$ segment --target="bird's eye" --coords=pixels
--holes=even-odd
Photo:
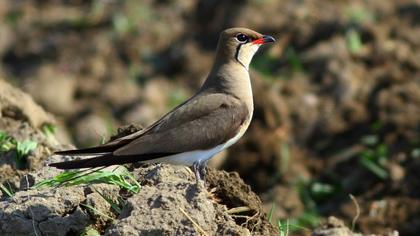
[[[247,35],[241,33],[237,35],[236,38],[239,42],[247,42],[249,38],[248,37]]]

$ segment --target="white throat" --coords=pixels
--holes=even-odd
[[[248,44],[243,44],[239,46],[237,54],[237,59],[248,71],[250,63],[253,57],[258,50],[260,46],[259,44],[247,43]]]

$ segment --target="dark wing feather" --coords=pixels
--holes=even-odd
[[[188,122],[169,129],[148,133],[126,145],[116,150],[113,154],[116,156],[124,156],[139,155],[157,153],[179,153],[197,150],[205,150],[226,142],[237,134],[243,123],[249,116],[248,111],[245,105],[229,106],[224,103],[209,114]]]

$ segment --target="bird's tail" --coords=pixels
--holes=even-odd
[[[90,168],[114,165],[112,159],[109,159],[105,157],[107,155],[100,155],[102,156],[91,157],[93,158],[82,159],[70,161],[51,163],[50,162],[49,166],[58,168],[59,169],[69,169]]]
[[[61,162],[53,163],[49,164],[49,166],[55,167],[59,169],[72,169],[87,168],[104,167],[114,165],[118,165],[136,162],[136,156],[115,156],[111,153],[107,153],[109,154],[104,154],[97,156],[89,158],[77,160]]]

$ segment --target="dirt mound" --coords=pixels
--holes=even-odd
[[[186,167],[179,166],[159,165],[134,170],[142,185],[139,193],[124,198],[120,214],[116,213],[106,199],[118,199],[124,196],[117,186],[102,184],[94,184],[87,186],[50,188],[38,190],[19,191],[10,199],[4,199],[0,203],[0,220],[2,224],[0,231],[0,235],[35,235],[39,234],[60,235],[76,234],[91,226],[106,235],[144,234],[149,235],[197,235],[202,233],[203,231],[209,235],[276,235],[276,230],[268,223],[264,213],[260,212],[254,218],[250,217],[247,223],[239,224],[236,218],[246,219],[247,215],[243,215],[237,212],[229,213],[233,210],[224,205],[226,201],[235,202],[230,195],[221,195],[228,190],[220,186],[216,187],[215,193],[211,194],[204,189],[197,189],[193,173]],[[240,206],[261,209],[261,203],[256,195],[249,192],[249,188],[237,176],[212,170],[211,178],[213,183],[222,183],[234,182],[237,190],[247,190],[246,192],[238,191],[234,193],[243,196],[254,196],[253,202],[243,202]],[[29,179],[36,179],[36,182],[45,178],[44,173],[51,177],[51,173],[58,173],[49,167],[45,167],[34,175],[29,174]],[[259,222],[257,226],[249,223],[253,221]],[[238,204],[228,204],[233,207]],[[230,179],[224,179],[227,175]],[[223,199],[220,203],[219,199]]]
[[[52,115],[46,112],[38,105],[33,100],[30,96],[0,79],[0,130],[1,134],[0,143],[0,183],[14,190],[20,189],[20,178],[27,172],[41,169],[45,161],[54,150],[63,147],[56,139],[49,128],[55,125],[55,121]]]
[[[51,114],[49,114],[42,109],[39,105],[37,105],[29,95],[15,88],[0,78],[0,112],[1,118],[9,118],[23,122],[24,121],[28,122],[32,127],[37,128],[41,128],[41,126],[50,123],[54,123],[54,120]]]

